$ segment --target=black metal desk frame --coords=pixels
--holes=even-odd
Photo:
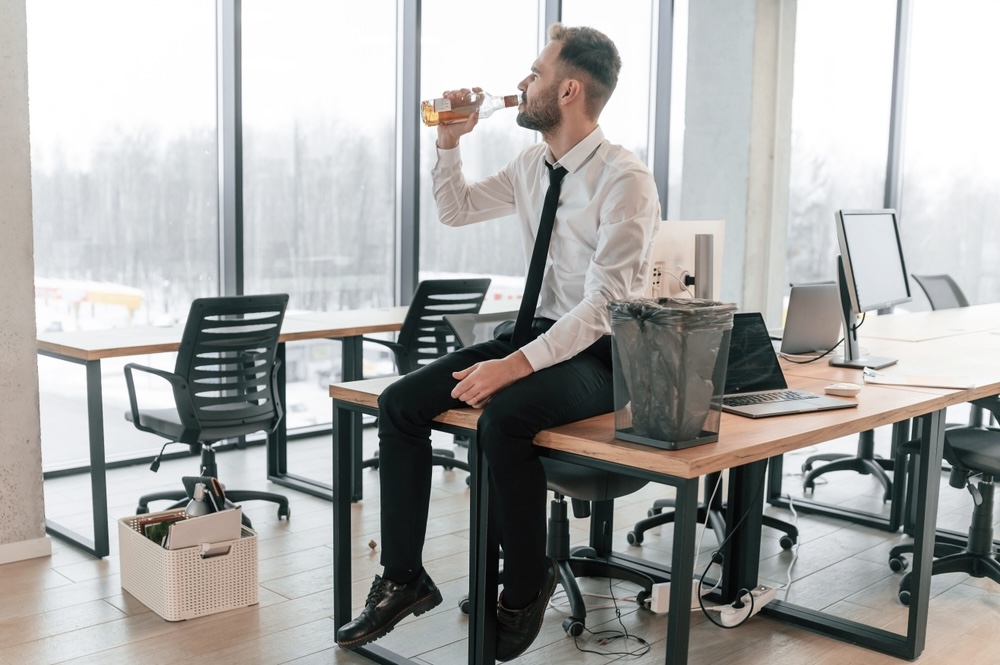
[[[925,645],[939,486],[937,475],[943,451],[944,410],[920,416],[921,454],[916,468],[917,495],[921,498],[916,530],[912,573],[914,581],[905,636],[782,601],[774,600],[761,612],[804,628],[896,657],[913,660],[921,654]],[[482,481],[485,465],[473,434],[470,451],[472,503],[470,513],[470,663],[493,663],[498,557],[498,553],[488,516],[488,489]],[[731,469],[727,528],[736,528],[726,552],[722,593],[725,598],[740,588],[757,585],[766,459]],[[372,409],[335,398],[333,471],[337,489],[334,499],[334,629],[349,621],[351,613],[351,579],[350,526],[351,486],[355,463],[351,426],[352,415]],[[540,455],[636,476],[676,487],[677,501],[670,569],[678,580],[694,578],[696,520],[698,501],[698,479],[683,479],[539,446]],[[668,665],[687,664],[690,624],[691,587],[685,584],[672,585],[665,660]],[[355,650],[375,662],[396,665],[412,662],[376,644]],[[441,430],[469,434],[469,430],[441,425]]]

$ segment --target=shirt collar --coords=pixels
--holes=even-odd
[[[575,173],[594,152],[605,139],[602,129],[599,125],[586,137],[580,141],[563,156],[557,163],[553,162],[551,151],[547,149],[547,158],[553,165],[557,164],[567,169],[567,173]]]

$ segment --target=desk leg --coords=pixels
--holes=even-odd
[[[696,535],[699,479],[682,480],[677,486],[674,527],[674,540],[671,557],[671,579],[683,581],[694,579],[694,562],[696,558]],[[669,603],[669,615],[666,645],[666,665],[683,665],[687,663],[690,632],[692,594],[690,583],[671,584]]]
[[[363,380],[363,346],[362,337],[358,336],[342,338],[342,381]],[[362,416],[360,412],[353,412],[351,415],[353,431],[351,437],[353,455],[352,466],[353,470],[352,483],[352,501],[360,501],[363,497],[363,487],[361,463],[363,459],[362,444]]]
[[[498,541],[494,523],[490,520],[489,489],[487,466],[475,436],[470,441],[469,455],[470,469],[470,533],[471,537],[470,558],[469,623],[469,642],[468,663],[495,663],[495,620],[497,608],[499,553]]]
[[[722,597],[728,602],[737,598],[741,588],[752,588],[757,585],[758,577],[762,526],[762,497],[768,461],[763,460],[734,468],[730,471],[728,494],[729,499],[726,516],[727,534],[731,538],[724,553],[723,580],[721,590]]]
[[[284,476],[287,472],[287,413],[286,386],[287,376],[286,353],[286,343],[280,343],[277,348],[277,359],[279,363],[278,372],[278,402],[286,412],[284,417],[282,417],[275,432],[267,437],[267,473],[269,478]]]
[[[921,454],[917,465],[916,492],[921,508],[916,524],[911,580],[911,592],[905,652],[905,658],[914,659],[921,654],[925,645],[937,513],[938,509],[940,468],[943,456],[945,412],[941,410],[922,417],[921,436]]]
[[[93,528],[94,536],[92,541],[48,519],[44,520],[47,532],[87,551],[100,558],[109,555],[109,537],[106,480],[106,467],[104,437],[102,385],[100,360],[86,362],[88,418],[92,505]]]
[[[350,442],[350,423],[353,413],[349,410],[341,408],[338,401],[333,400],[333,476],[334,482],[333,505],[333,581],[334,603],[334,627],[335,631],[351,619],[352,599],[351,550],[351,487],[350,483],[353,457]]]

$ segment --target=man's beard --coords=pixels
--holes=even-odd
[[[525,94],[525,110],[519,112],[516,119],[517,124],[525,128],[538,131],[544,134],[556,128],[561,122],[561,115],[558,103],[558,84],[554,84],[538,95],[539,101],[533,108],[529,106],[529,100]]]

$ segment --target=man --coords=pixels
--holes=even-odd
[[[376,577],[361,615],[338,630],[337,643],[350,649],[386,635],[406,615],[427,612],[443,600],[422,566],[421,554],[427,523],[431,467],[430,420],[441,412],[464,405],[483,409],[478,426],[478,441],[489,464],[492,502],[504,555],[504,588],[498,604],[496,654],[502,662],[522,654],[536,637],[558,576],[554,563],[545,556],[546,479],[532,442],[538,431],[613,410],[608,302],[642,295],[653,237],[660,215],[657,191],[648,169],[631,153],[605,140],[597,119],[615,87],[621,64],[615,45],[600,31],[554,25],[549,29],[549,41],[518,88],[522,91],[517,124],[541,133],[543,141],[526,149],[497,174],[470,185],[462,176],[458,145],[461,137],[476,128],[478,113],[462,123],[438,126],[438,161],[432,173],[441,222],[456,226],[517,214],[526,255],[531,257],[548,187],[561,187],[550,245],[540,249],[541,288],[536,310],[526,294],[521,328],[485,343],[462,349],[401,378],[381,395],[379,422],[383,576]],[[457,104],[468,90],[444,93]]]

